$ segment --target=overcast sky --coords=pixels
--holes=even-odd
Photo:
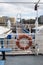
[[[38,2],[38,0],[0,0],[0,2]],[[43,0],[40,0],[40,2],[43,2]]]
[[[25,19],[31,18],[35,18],[36,16],[36,11],[34,9],[35,4],[19,4],[21,3],[17,4],[12,4],[4,3],[0,3],[0,16],[5,16],[16,17],[19,12],[21,14],[21,18],[27,18]],[[38,0],[0,0],[0,2],[38,2]],[[38,16],[43,15],[43,4],[39,4],[39,8],[37,8],[41,10],[38,10]],[[40,1],[43,2],[43,0]],[[39,15],[39,13],[40,13],[40,14]]]

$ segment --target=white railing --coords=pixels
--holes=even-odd
[[[43,53],[43,34],[39,33],[36,35],[36,39],[32,39],[32,45],[29,49],[25,50],[26,49],[23,50],[19,48],[18,47],[16,44],[17,39],[15,39],[16,34],[11,35],[12,38],[11,39],[7,39],[7,38],[3,40],[4,44],[4,47],[7,48],[12,48],[12,51],[10,53],[8,52],[7,54],[20,54],[18,53],[22,54],[26,53],[27,54],[32,53],[36,53],[36,50],[40,49],[39,50],[38,54],[39,53]],[[24,42],[23,45],[26,44],[24,45],[28,44],[25,42],[28,42],[24,39],[22,39],[22,42]],[[23,34],[19,33],[18,35],[23,35],[24,33]],[[1,39],[0,41],[0,48],[1,46]],[[39,45],[36,45],[37,43]],[[29,35],[28,33],[27,35]],[[36,40],[36,44],[35,43]],[[31,36],[31,35],[30,34],[30,36]],[[34,47],[36,48],[33,48]]]

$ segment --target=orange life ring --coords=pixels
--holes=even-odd
[[[25,49],[25,50],[29,48],[32,44],[32,37],[27,35],[19,35],[19,39],[17,39],[16,44],[18,47],[19,48],[23,50]],[[28,45],[24,47],[20,45],[20,42],[19,44],[20,39],[22,39],[23,38],[27,38],[29,41]]]

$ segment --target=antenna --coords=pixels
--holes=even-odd
[[[35,5],[36,16],[37,16],[35,24],[36,29],[35,36],[35,44],[37,44],[36,39],[37,41],[37,35],[38,31],[37,33],[38,21],[38,3],[41,1],[39,0]]]

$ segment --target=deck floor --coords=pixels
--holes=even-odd
[[[6,58],[5,65],[43,65],[43,56],[39,55],[37,56],[6,56]],[[0,60],[2,58],[0,55]]]

